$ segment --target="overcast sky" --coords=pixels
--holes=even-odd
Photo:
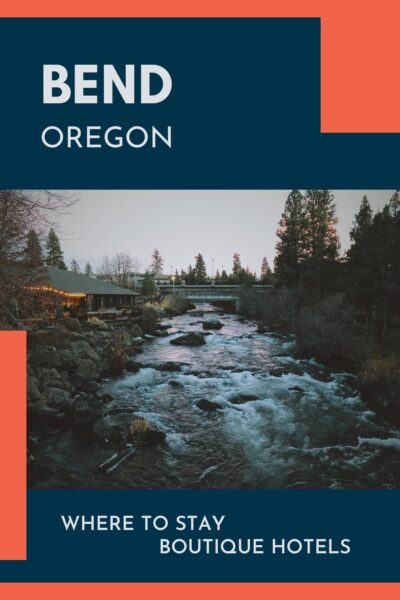
[[[264,255],[272,265],[275,251],[277,225],[289,190],[224,190],[179,190],[175,191],[135,190],[85,190],[75,192],[78,201],[69,214],[62,217],[59,222],[59,232],[67,264],[74,258],[82,265],[89,261],[95,269],[100,268],[103,255],[111,256],[118,251],[126,251],[141,262],[143,271],[149,266],[151,253],[155,247],[159,248],[165,263],[164,273],[194,265],[194,257],[199,251],[204,255],[209,273],[214,258],[214,270],[224,268],[230,272],[233,252],[240,252],[242,265],[258,272]],[[339,190],[334,192],[339,221],[338,230],[343,251],[349,246],[349,233],[354,215],[358,209],[363,195],[367,194],[374,210],[381,209],[391,196],[392,190]]]

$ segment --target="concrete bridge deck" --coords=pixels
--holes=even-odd
[[[234,302],[237,310],[239,307],[240,294],[242,285],[195,285],[167,284],[158,286],[160,293],[167,294],[176,294],[183,295],[189,300],[193,302]],[[274,287],[270,285],[252,285],[251,288],[257,293],[267,293]]]

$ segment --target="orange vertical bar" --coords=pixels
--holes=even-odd
[[[0,472],[1,480],[0,503],[0,560],[26,560],[26,333],[21,331],[2,331],[0,335]]]

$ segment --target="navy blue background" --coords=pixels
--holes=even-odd
[[[0,186],[10,188],[303,188],[311,187],[348,188],[399,187],[400,135],[320,134],[320,21],[316,19],[1,19],[0,26],[1,93],[0,98]],[[116,65],[151,63],[160,64],[170,71],[173,81],[173,91],[165,102],[155,105],[126,105],[119,101],[112,105],[42,105],[42,64],[115,64]],[[173,128],[173,150],[161,146],[157,149],[49,149],[42,144],[40,136],[46,125],[87,125],[158,126],[161,130],[170,123]]]
[[[147,491],[33,491],[29,492],[29,523],[28,562],[0,563],[0,580],[59,581],[384,581],[398,581],[398,544],[400,529],[398,514],[400,491],[319,491],[315,490],[257,491],[244,490],[218,491],[193,490]],[[116,533],[65,533],[59,514],[83,514],[164,514],[172,519],[181,514],[227,515],[220,533],[184,533],[171,530],[167,532],[143,532],[141,526],[136,532]],[[159,555],[159,541],[160,537],[178,538],[191,537],[265,537],[265,554],[253,556],[216,555]],[[336,542],[342,538],[350,538],[352,550],[349,555],[271,555],[270,540],[274,538],[334,538]]]
[[[0,157],[0,188],[154,188],[375,188],[399,188],[400,135],[320,134],[320,24],[318,19],[107,19],[103,20],[1,19],[0,24]],[[28,562],[0,562],[0,581],[398,581],[399,491],[249,491],[31,491],[28,495]],[[182,537],[181,533],[70,534],[62,529],[59,514],[72,513],[109,514],[226,514],[222,537],[265,537],[266,554],[259,556],[159,556],[159,537]],[[42,105],[42,65],[46,63],[75,64],[159,64],[171,71],[174,89],[167,100],[160,105],[127,106],[118,100],[114,105]],[[82,125],[104,125],[173,127],[173,149],[134,149],[51,150],[44,147],[39,137],[45,126]],[[351,538],[352,554],[342,556],[270,555],[270,540],[274,537],[314,537]]]

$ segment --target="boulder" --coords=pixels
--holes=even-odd
[[[169,333],[165,330],[158,329],[154,331],[154,335],[157,337],[168,337]]]
[[[199,333],[193,332],[194,333],[189,333],[170,340],[170,344],[181,346],[200,346],[206,344],[206,342],[203,335]]]
[[[41,396],[41,394],[38,386],[39,382],[37,378],[30,376],[29,375],[27,382],[27,397],[29,402],[34,402],[40,400]]]
[[[168,383],[169,386],[173,388],[180,389],[178,388],[183,388],[184,386],[182,382],[175,380],[169,380]]]
[[[241,404],[246,403],[250,401],[254,401],[259,399],[259,397],[253,394],[245,393],[240,393],[233,395],[229,398],[228,399],[229,402],[233,404]]]
[[[59,357],[63,368],[70,372],[77,368],[80,362],[79,357],[71,350],[66,349],[59,352]]]
[[[98,372],[95,364],[89,359],[82,359],[77,368],[71,377],[71,381],[75,387],[79,388],[83,386],[84,384],[89,382],[97,376]]]
[[[98,361],[100,357],[96,351],[84,340],[80,340],[71,343],[71,347],[74,353],[80,357],[90,359],[93,361]]]
[[[44,347],[36,346],[30,357],[30,363],[32,367],[38,367],[59,368],[61,364],[59,353],[57,352],[55,347],[45,346]]]
[[[159,430],[155,427],[149,422],[145,419],[141,418],[134,418],[130,425],[129,430],[129,439],[145,445],[157,445],[163,443],[165,440],[166,436],[165,432]]]
[[[47,401],[48,406],[54,408],[63,409],[68,407],[68,402],[70,397],[67,391],[57,387],[47,388],[43,394],[43,396]]]
[[[133,324],[131,327],[131,334],[135,337],[133,338],[137,337],[141,338],[142,334],[143,336],[143,331],[141,327],[137,324]]]
[[[217,319],[208,319],[203,322],[203,329],[206,330],[218,330],[222,328],[223,324]]]
[[[139,371],[140,369],[144,367],[145,366],[141,363],[137,361],[131,360],[133,359],[128,359],[127,363],[125,364],[125,368],[128,372],[135,373]]]
[[[133,411],[128,411],[126,412],[120,412],[113,414],[108,414],[96,420],[93,426],[93,433],[98,440],[102,442],[108,442],[120,444],[128,441],[130,434],[129,428],[133,420]]]
[[[103,400],[100,398],[94,397],[84,393],[80,393],[74,397],[71,404],[73,420],[76,425],[86,425],[95,423],[105,412]]]
[[[218,403],[204,399],[202,399],[197,402],[197,407],[202,410],[208,412],[214,411],[222,408],[222,405]]]
[[[50,407],[45,404],[41,402],[37,402],[33,403],[27,403],[27,412],[29,423],[36,422],[41,426],[48,424],[52,426],[56,423],[59,424],[66,422],[67,418],[66,413],[62,410],[56,408]]]

